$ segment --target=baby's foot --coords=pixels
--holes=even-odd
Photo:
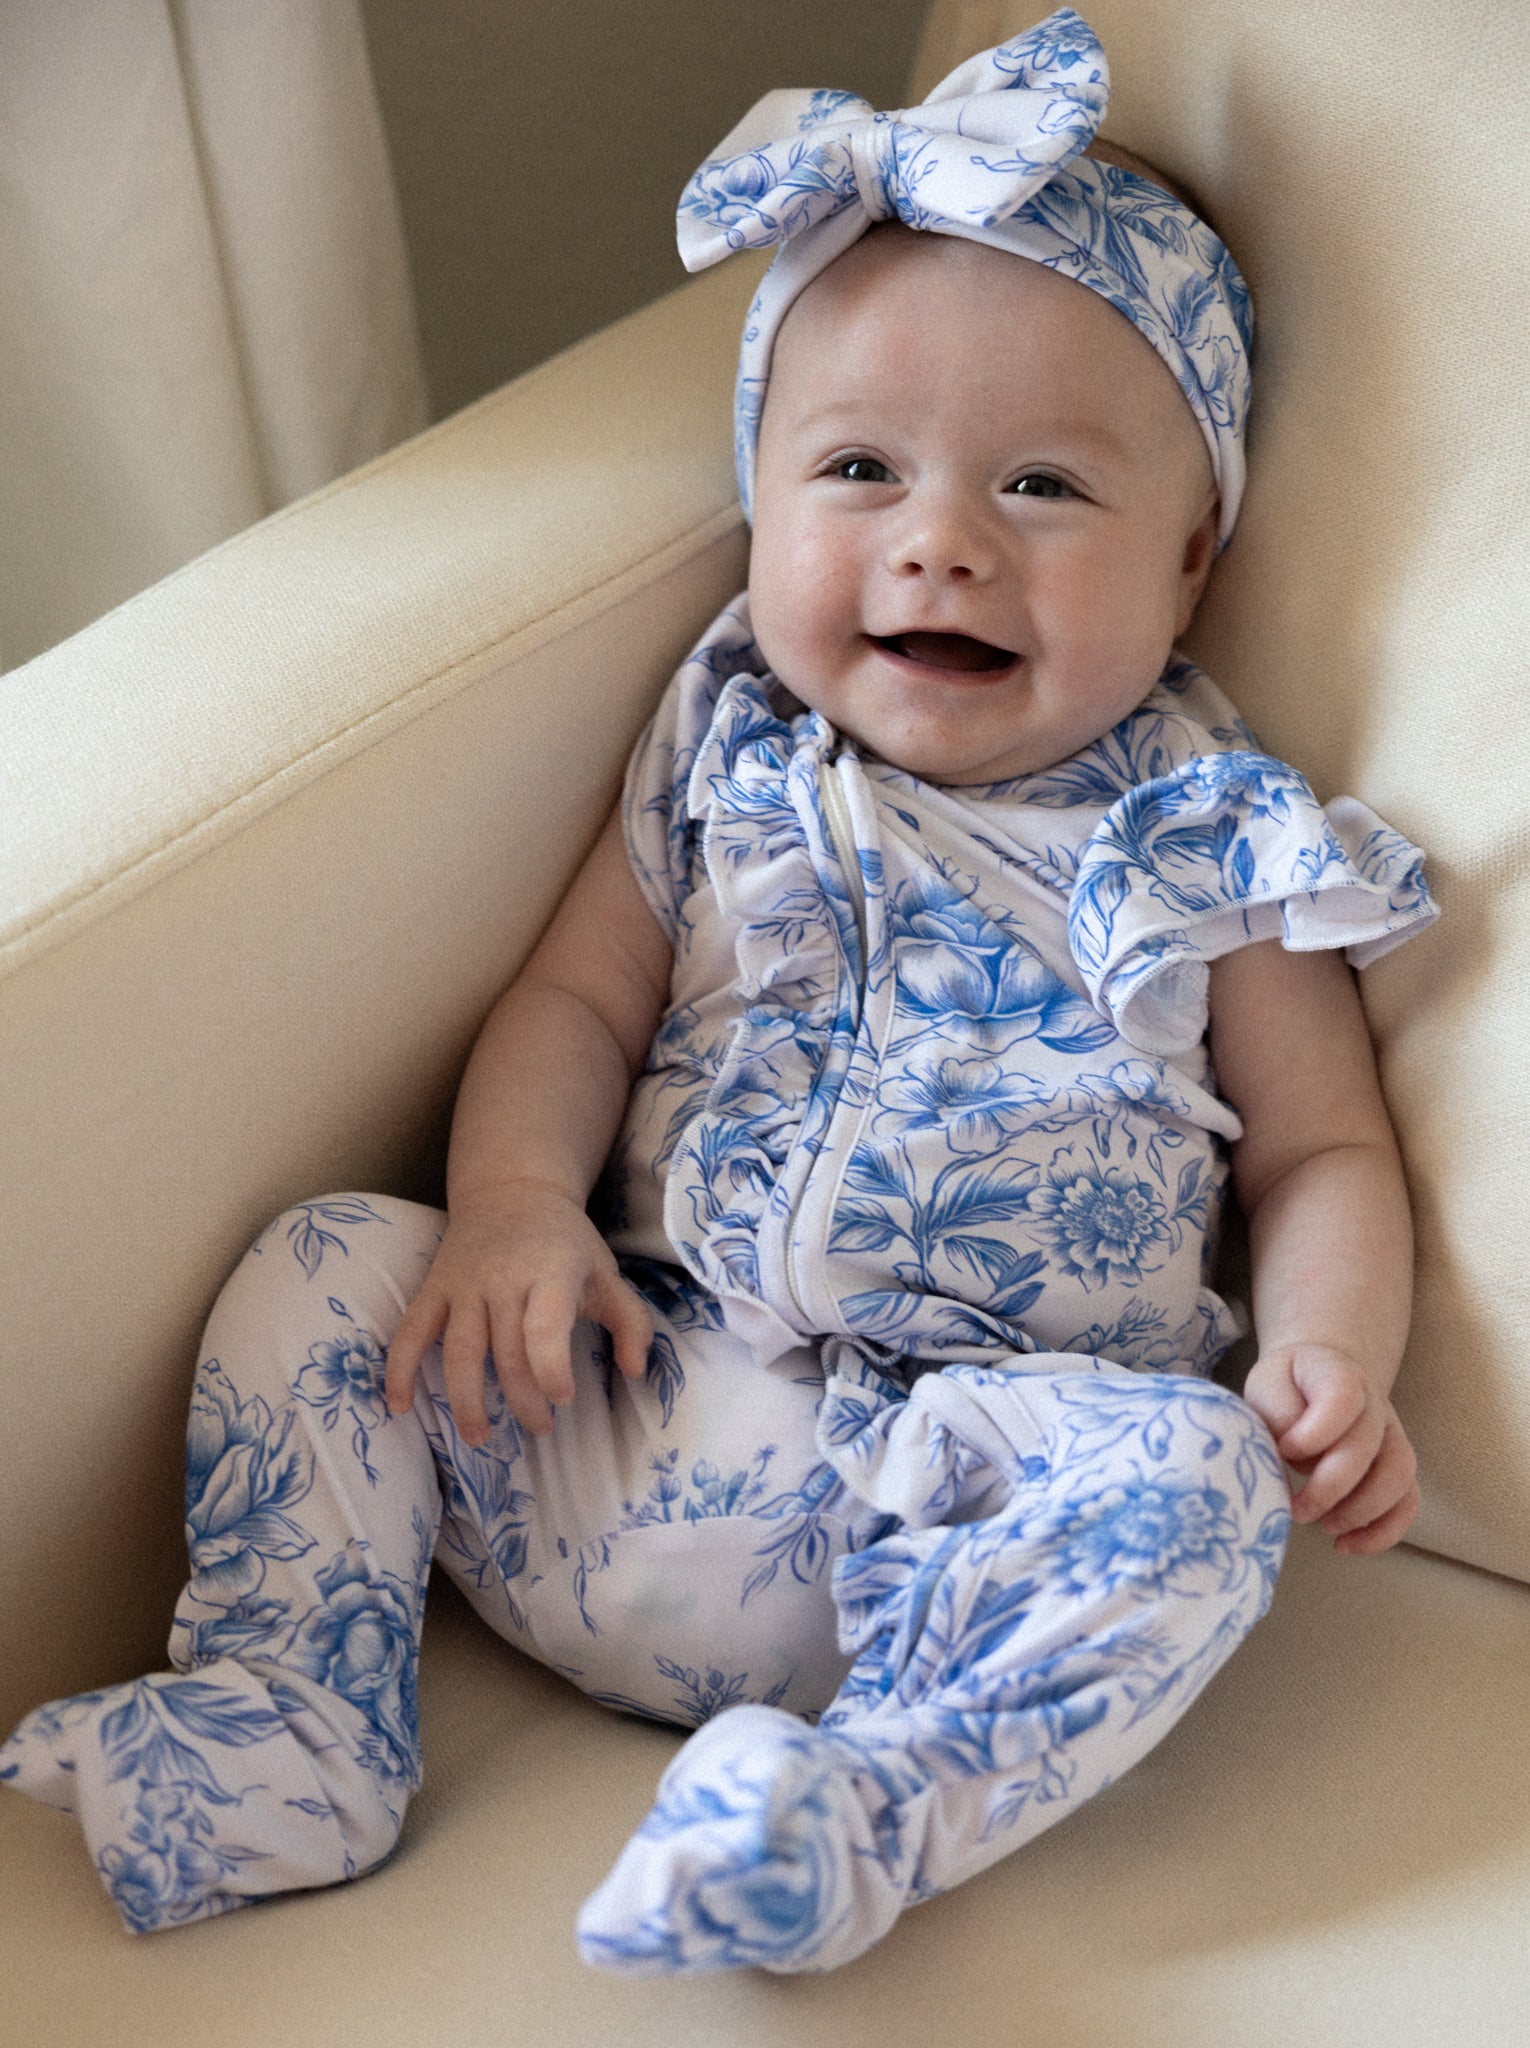
[[[66,1813],[76,1813],[76,1748],[88,1725],[97,1717],[97,1710],[112,1696],[127,1689],[118,1687],[108,1691],[88,1692],[48,1704],[27,1715],[0,1748],[0,1784],[8,1784],[43,1803]]]
[[[858,1955],[886,1933],[907,1900],[910,1859],[897,1833],[887,1833],[888,1799],[864,1761],[848,1743],[774,1708],[741,1705],[710,1721],[689,1740],[663,1776],[655,1805],[578,1919],[578,1943],[585,1962],[633,1976],[756,1966],[785,1973],[826,1971]]]
[[[0,1781],[77,1817],[99,1875],[129,1931],[144,1932],[218,1914],[272,1892],[337,1882],[378,1860],[392,1845],[399,1823],[363,1769],[346,1757],[334,1727],[314,1709],[329,1704],[320,1687],[273,1672],[264,1678],[227,1659],[185,1674],[165,1673],[51,1703],[28,1714],[0,1750]]]

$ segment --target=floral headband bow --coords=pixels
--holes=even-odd
[[[1220,498],[1219,544],[1230,536],[1242,497],[1252,311],[1246,284],[1225,245],[1196,214],[1157,185],[1119,167],[1082,157],[1103,117],[1109,94],[1108,66],[1096,35],[1076,12],[1064,6],[1021,35],[958,66],[916,107],[886,114],[846,91],[779,90],[764,96],[695,172],[680,198],[676,236],[687,270],[698,271],[741,249],[780,245],[745,321],[735,398],[735,448],[741,499],[750,513],[756,447],[776,331],[799,292],[876,221],[897,217],[911,228],[966,237],[1042,264],[1104,296],[1144,335],[1173,373],[1206,441]]]

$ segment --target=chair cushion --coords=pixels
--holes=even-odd
[[[1100,1798],[1006,1863],[908,1914],[867,1957],[829,1977],[780,1981],[758,1973],[634,1984],[586,1970],[573,1952],[572,1918],[645,1810],[676,1734],[604,1711],[494,1638],[439,1580],[433,1589],[421,1669],[427,1779],[392,1862],[358,1884],[271,1902],[168,1934],[126,1936],[67,1818],[0,1791],[0,1923],[14,1958],[7,1998],[8,2039],[94,2048],[141,2041],[157,2048],[333,2048],[557,2042],[560,2048],[939,2048],[956,2040],[1092,2048],[1290,2048],[1293,2038],[1363,2048],[1439,2048],[1520,2040],[1530,2000],[1530,1818],[1519,1792],[1530,1741],[1530,1589],[1406,1548],[1374,1561],[1337,1558],[1319,1533],[1297,1535],[1272,1612],[1158,1751]]]

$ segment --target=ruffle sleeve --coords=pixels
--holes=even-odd
[[[741,597],[721,612],[671,679],[654,715],[637,742],[627,764],[622,795],[622,816],[627,853],[642,893],[673,943],[678,931],[683,907],[701,875],[701,823],[691,815],[686,798],[696,756],[706,739],[723,685],[732,675],[761,664],[749,625],[745,600]]]
[[[1344,950],[1351,965],[1361,969],[1430,924],[1439,913],[1423,879],[1423,854],[1360,802],[1344,796],[1323,807],[1299,771],[1260,752],[1230,751],[1200,754],[1172,771],[1130,789],[1108,809],[1083,849],[1068,912],[1070,946],[1096,1006],[1135,1047],[1163,1056],[1188,1051],[1206,1031],[1208,962],[1243,945],[1277,937],[1291,951]]]

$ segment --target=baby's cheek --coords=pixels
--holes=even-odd
[[[772,535],[764,548],[757,544],[751,563],[750,586],[751,619],[759,645],[774,672],[795,689],[794,675],[811,688],[813,679],[831,667],[837,652],[859,629],[855,600],[856,584],[853,572],[840,562],[831,548],[815,546],[810,537],[790,538]]]

